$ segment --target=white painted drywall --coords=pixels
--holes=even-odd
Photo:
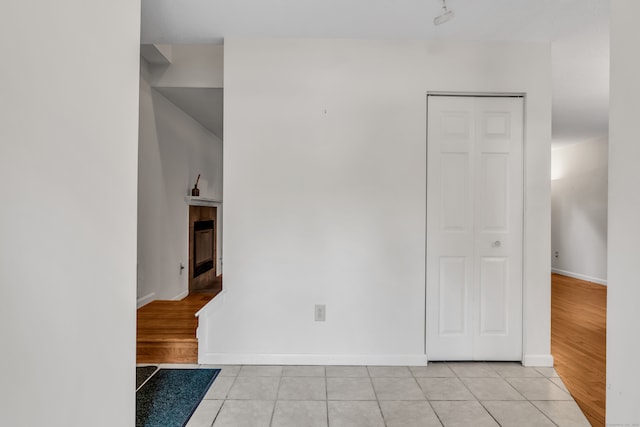
[[[0,72],[0,288],[0,426],[105,427],[134,425],[135,415],[135,284],[138,90],[140,1],[118,0],[83,2],[69,0],[28,2],[11,0],[3,1],[0,14],[0,47],[3,57]]]
[[[552,268],[554,272],[606,285],[607,273],[607,196],[608,174],[608,140],[604,138],[567,146],[552,150],[551,192],[552,196],[551,257]]]
[[[526,140],[525,357],[528,364],[551,364],[550,347],[550,120],[551,116],[550,45],[533,43],[498,43],[355,40],[225,40],[225,236],[225,295],[202,313],[200,335],[200,362],[283,363],[425,363],[426,92],[430,91],[497,92],[526,92],[527,127]],[[314,322],[314,304],[326,304],[326,322]]]
[[[140,82],[139,178],[138,203],[138,306],[156,299],[164,300],[183,298],[188,292],[188,205],[185,199],[194,185],[197,175],[201,174],[199,185],[201,197],[222,200],[222,141],[152,88],[142,74]],[[220,275],[222,251],[220,226],[218,231],[217,271]],[[222,223],[222,209],[218,208],[219,227]],[[180,271],[180,263],[184,263],[185,269]]]
[[[223,65],[224,45],[190,44],[191,45],[171,45],[171,64],[167,66],[154,66],[152,75],[148,78],[152,87],[180,87],[223,88]]]
[[[636,20],[640,13],[640,3],[635,0],[611,0],[611,73],[609,175],[609,216],[607,315],[607,386],[606,419],[607,425],[640,425],[640,366],[637,361],[640,350],[640,342],[637,338],[640,327],[640,311],[638,305],[640,294],[638,279],[640,228],[640,145],[639,141],[640,129],[639,113],[640,109],[640,57],[637,52],[640,41],[640,30]]]

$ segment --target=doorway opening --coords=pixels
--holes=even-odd
[[[215,290],[220,283],[216,271],[217,249],[217,207],[205,206],[197,206],[189,205],[189,293],[209,293]]]

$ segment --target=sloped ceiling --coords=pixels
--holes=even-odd
[[[223,140],[223,89],[213,88],[191,88],[158,87],[153,88],[175,105],[219,138]]]

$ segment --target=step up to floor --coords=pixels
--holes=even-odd
[[[198,326],[198,320],[195,314],[214,297],[216,293],[208,294],[194,294],[178,301],[157,300],[153,301],[137,310],[137,363],[198,363],[198,344],[196,336],[196,330]]]
[[[184,340],[186,339],[167,339],[163,340],[137,340],[137,363],[197,363],[198,359],[198,345],[196,339]]]

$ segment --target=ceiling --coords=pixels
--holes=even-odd
[[[221,139],[223,138],[223,89],[219,88],[160,87],[153,88],[215,135]]]
[[[552,41],[553,107],[553,143],[555,147],[608,136],[609,30],[609,0],[447,0],[448,7],[456,13],[452,21],[437,27],[432,24],[433,18],[441,13],[442,0],[180,0],[142,0],[142,21],[141,42],[173,44],[194,43],[222,43],[225,37],[359,38],[493,40]]]

